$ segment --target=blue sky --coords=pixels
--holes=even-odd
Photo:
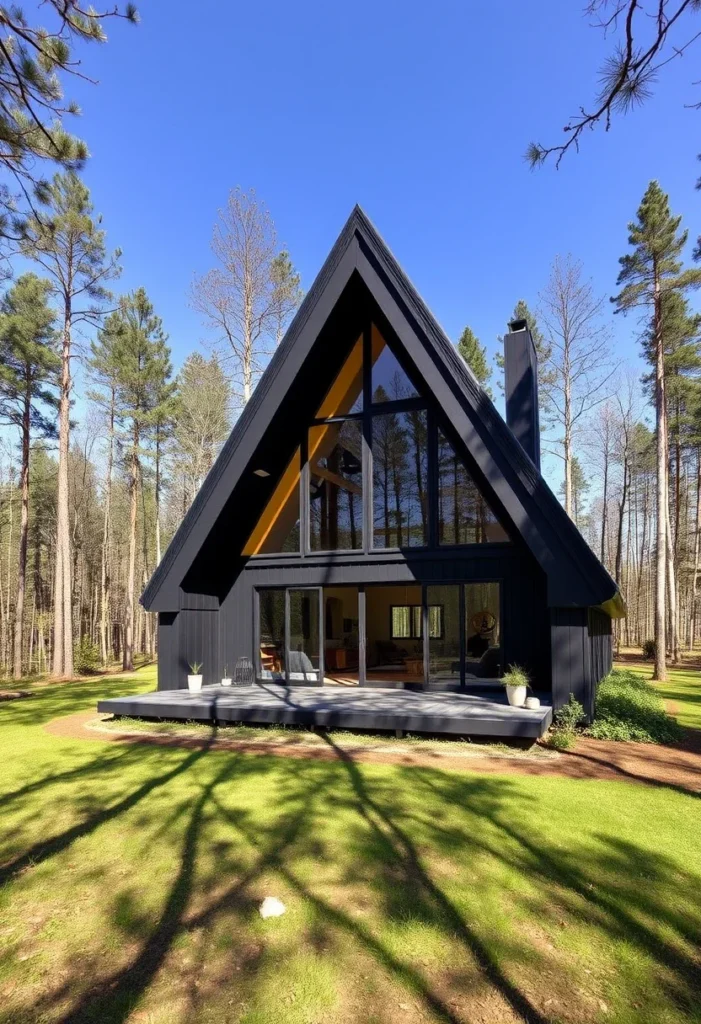
[[[141,25],[112,24],[109,44],[84,50],[84,66],[101,84],[71,88],[85,111],[76,126],[93,153],[85,175],[112,245],[123,248],[121,291],[144,285],[169,331],[176,366],[205,336],[198,315],[187,307],[191,276],[210,267],[209,241],[216,212],[232,186],[256,187],[308,288],[355,201],[364,207],[449,335],[455,339],[468,322],[491,353],[519,296],[534,304],[555,254],[570,252],[581,260],[599,292],[614,292],[618,258],[626,249],[627,228],[649,179],[657,176],[694,237],[701,232],[701,194],[693,191],[701,148],[700,115],[683,106],[701,98],[691,57],[670,66],[654,98],[640,111],[586,137],[581,154],[568,156],[560,169],[529,170],[522,157],[529,141],[555,142],[568,116],[595,94],[597,65],[611,46],[581,16],[580,4],[555,0],[420,4],[359,0],[351,6],[323,3],[246,5],[202,0],[196,5],[164,1],[140,4]],[[615,345],[620,358],[636,360],[635,321],[616,319]]]

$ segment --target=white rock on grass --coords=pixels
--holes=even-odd
[[[280,917],[286,912],[286,908],[283,902],[276,897],[269,896],[264,898],[259,909],[260,916],[265,919],[272,917]]]

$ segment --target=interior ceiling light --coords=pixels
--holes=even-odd
[[[269,477],[270,473],[264,469],[258,469],[254,470],[254,475],[263,478]]]

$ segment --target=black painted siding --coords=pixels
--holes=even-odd
[[[551,623],[553,702],[555,711],[567,702],[570,692],[583,705],[588,721],[593,718],[598,683],[611,670],[612,661],[611,618],[599,609],[559,608],[551,610]]]
[[[159,627],[158,690],[186,688],[190,662],[201,662],[204,685],[218,683],[221,677],[219,651],[219,610],[186,609],[176,613],[159,613]]]
[[[550,637],[545,590],[545,576],[529,555],[515,546],[485,545],[470,551],[431,553],[394,553],[376,557],[351,556],[297,560],[258,558],[250,560],[239,572],[219,610],[187,608],[177,613],[176,626],[160,632],[159,690],[186,686],[187,662],[196,658],[204,663],[205,683],[218,681],[226,665],[231,675],[239,656],[254,657],[254,588],[280,586],[325,586],[391,583],[441,583],[497,580],[502,584],[504,665],[516,663],[528,668],[538,689],[550,688]],[[190,594],[189,603],[196,603]]]

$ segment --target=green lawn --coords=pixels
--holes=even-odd
[[[668,667],[668,680],[664,683],[657,683],[653,684],[664,698],[676,705],[675,716],[681,725],[690,728],[701,729],[701,672],[697,669],[693,669],[686,667],[676,668]],[[652,664],[647,662],[633,663],[618,664],[617,667],[630,669],[648,679],[652,678]]]
[[[43,722],[94,705],[98,695],[153,688],[153,668],[134,675],[45,688],[30,698],[0,705],[2,835],[0,841],[0,1023],[96,1022],[295,1024],[418,1021],[523,1022],[701,1022],[701,904],[701,805],[698,798],[667,788],[627,784],[355,764],[346,757],[332,762],[58,738],[43,731]],[[281,919],[261,921],[256,910],[265,894],[281,897],[289,909]]]

